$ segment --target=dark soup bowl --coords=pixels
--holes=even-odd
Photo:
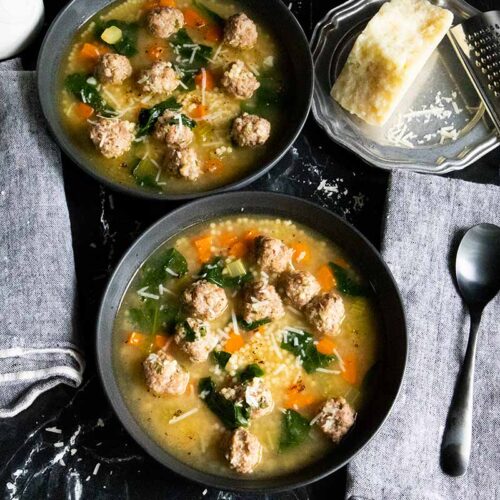
[[[239,192],[222,194],[195,201],[174,211],[157,222],[134,243],[119,263],[106,289],[99,314],[96,339],[98,368],[107,395],[119,419],[130,434],[153,458],[173,471],[202,484],[228,490],[273,492],[302,486],[325,477],[349,462],[374,436],[389,414],[399,391],[405,369],[407,352],[407,337],[404,311],[398,290],[390,271],[375,248],[354,228],[335,214],[298,198],[280,194],[257,192]],[[196,457],[196,465],[169,448],[171,432],[169,424],[183,412],[173,410],[181,405],[141,419],[130,402],[127,388],[135,384],[139,403],[146,402],[151,411],[173,401],[167,396],[158,399],[148,392],[141,366],[149,351],[137,355],[136,346],[130,345],[129,327],[120,329],[121,311],[126,303],[126,317],[131,316],[126,291],[136,282],[137,288],[132,288],[135,300],[141,300],[135,293],[157,293],[156,288],[144,288],[142,278],[151,276],[150,272],[155,266],[142,266],[151,254],[164,255],[164,243],[180,234],[185,242],[176,239],[176,246],[189,262],[194,235],[200,226],[202,234],[218,234],[217,224],[229,224],[229,231],[237,230],[236,224],[259,224],[265,224],[255,231],[266,234],[266,229],[279,223],[283,241],[288,240],[293,247],[292,239],[311,231],[312,238],[307,240],[311,254],[332,243],[345,258],[337,261],[349,271],[351,262],[363,280],[366,300],[376,308],[378,320],[376,360],[362,380],[348,380],[357,387],[358,394],[365,391],[354,425],[335,447],[328,440],[323,443],[327,446],[318,457],[294,469],[279,465],[279,458],[289,452],[276,453],[277,467],[269,474],[253,474],[239,475],[229,470],[222,454],[220,460],[223,465],[219,470],[212,467],[216,455]],[[204,395],[196,390],[189,392],[190,407],[197,406],[198,418],[202,418],[191,431],[195,437],[217,426],[214,422],[225,423],[210,406]],[[169,277],[164,272],[160,279],[166,279],[174,292],[181,293],[187,285],[185,278],[171,278],[174,271],[176,276],[182,275],[180,264],[169,255]],[[191,364],[178,349],[177,341],[167,347],[169,352],[174,351],[177,361],[188,370],[194,370],[200,366]],[[335,341],[341,351],[344,346],[341,336],[359,334],[359,348],[371,334],[366,330],[343,332]],[[305,363],[298,367],[292,360],[277,363],[287,363],[293,378],[299,370],[306,385],[309,374]],[[346,305],[353,299],[348,297],[346,285],[337,280],[337,290]],[[277,430],[283,415],[280,401],[272,413],[262,418],[273,418],[276,410]],[[234,328],[235,315],[226,311],[225,326]],[[326,370],[320,376],[343,378],[341,371]],[[193,279],[200,279],[199,264],[189,266]],[[161,430],[155,435],[145,421],[160,423]],[[272,322],[266,326],[267,330],[252,335],[274,335]],[[253,254],[249,253],[244,259],[249,259],[245,265],[252,270]],[[264,381],[277,382],[265,377],[279,373],[274,369],[264,374]],[[123,353],[131,353],[135,357],[129,366]],[[214,360],[209,358],[207,370],[214,374]],[[130,369],[124,381],[121,374],[127,365]],[[275,348],[283,354],[286,348],[276,343]],[[308,418],[311,423],[318,410],[314,409]],[[222,440],[218,438],[211,441],[213,446]],[[312,435],[306,439],[310,445],[314,440]],[[164,339],[172,332],[165,328]],[[330,362],[342,364],[336,357]],[[193,371],[194,380],[201,375]],[[224,370],[230,370],[231,359]],[[345,394],[346,400],[353,385]],[[248,335],[241,328],[240,335]],[[225,432],[220,424],[219,432]],[[358,347],[357,339],[352,345]],[[252,342],[252,336],[245,341]],[[228,292],[228,297],[236,295]],[[158,331],[153,327],[150,332]]]
[[[56,141],[73,162],[101,182],[119,191],[148,199],[165,200],[187,199],[242,188],[268,172],[290,148],[302,129],[310,109],[313,89],[313,67],[308,41],[295,17],[281,0],[239,0],[229,3],[222,0],[181,0],[177,3],[184,13],[185,27],[166,39],[152,34],[147,19],[154,1],[135,2],[123,0],[72,0],[53,22],[42,44],[37,65],[39,94],[43,112]],[[233,12],[244,12],[256,23],[258,35],[256,48],[243,49],[232,47],[223,41],[224,26]],[[159,135],[155,126],[159,117],[167,109],[174,115],[163,127],[191,128],[190,137],[173,145],[189,152],[180,161],[172,146],[174,139]],[[142,85],[148,80],[140,72],[157,62],[172,63],[170,71],[163,68],[162,79],[180,81],[176,89],[168,93],[156,89]],[[253,122],[253,134],[242,131],[248,122],[233,126],[235,118],[245,113],[265,119],[270,123]],[[109,69],[100,58],[106,53],[128,59],[115,62],[119,67],[111,77],[104,76]],[[233,74],[225,88],[223,82],[230,66],[237,61],[244,61],[243,81]],[[122,70],[129,74],[121,83],[105,81],[120,74]],[[120,128],[110,124],[109,120],[125,121]],[[107,128],[101,127],[100,119],[107,119]],[[121,143],[117,150],[117,134]]]

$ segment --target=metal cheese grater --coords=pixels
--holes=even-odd
[[[477,91],[497,130],[500,134],[500,11],[490,11],[473,17],[449,30],[448,36],[457,54]]]

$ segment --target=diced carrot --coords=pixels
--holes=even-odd
[[[257,229],[253,228],[245,232],[242,239],[248,243],[251,243],[257,237],[259,233]]]
[[[176,5],[176,4],[175,0],[159,0],[159,2],[158,2],[160,7],[175,7]]]
[[[203,170],[207,172],[211,172],[214,173],[222,171],[224,168],[224,164],[220,159],[214,158],[209,158],[204,161],[203,166]]]
[[[327,336],[323,336],[319,341],[316,346],[317,350],[321,353],[326,355],[330,355],[333,354],[334,349],[335,351],[336,346],[335,342],[328,337]]]
[[[143,343],[145,339],[145,335],[138,332],[132,332],[129,336],[126,342],[128,344],[134,346],[139,346]]]
[[[199,29],[204,27],[208,25],[208,21],[196,10],[192,8],[186,8],[181,11],[183,12],[185,25],[190,28],[194,28]]]
[[[165,49],[163,46],[156,43],[152,43],[154,44],[149,45],[146,50],[146,53],[149,59],[153,61],[159,61],[164,53]]]
[[[74,110],[75,110],[76,115],[81,119],[85,120],[89,118],[93,115],[94,111],[94,110],[91,106],[87,104],[82,102],[78,102],[75,106]]]
[[[154,344],[156,348],[161,349],[165,347],[169,342],[169,340],[166,336],[162,335],[156,335],[155,338]]]
[[[101,54],[101,52],[97,46],[93,44],[89,43],[84,43],[79,53],[82,58],[95,62],[97,61]]]
[[[343,357],[344,367],[345,365],[345,371],[342,372],[342,376],[345,381],[352,385],[356,384],[358,379],[357,368],[357,363],[355,358],[353,354],[349,354]]]
[[[262,325],[257,328],[257,331],[262,334],[263,333],[264,333],[266,329],[266,325]]]
[[[290,245],[290,247],[294,250],[293,257],[294,262],[298,264],[302,264],[306,265],[310,262],[311,256],[311,249],[306,243],[302,242],[298,242]]]
[[[238,237],[235,233],[231,232],[223,232],[219,237],[219,244],[221,247],[228,248],[238,241]]]
[[[211,246],[212,248],[212,237],[209,235],[193,240],[193,243],[198,253],[198,257],[201,262],[204,263],[208,262],[211,258],[212,254]]]
[[[287,389],[284,404],[284,408],[300,408],[311,405],[316,402],[316,398],[310,394],[305,391],[305,385],[295,384]]]
[[[315,276],[319,283],[323,291],[328,292],[334,287],[335,283],[335,279],[331,270],[329,266],[325,264],[318,269]]]
[[[222,40],[223,34],[223,33],[220,27],[214,24],[210,24],[203,28],[203,37],[206,41],[214,43],[220,42]]]
[[[199,104],[201,105],[197,105],[191,113],[191,117],[197,119],[202,119],[207,113],[208,109],[206,105],[205,105]]]
[[[247,252],[248,248],[247,246],[244,242],[238,241],[232,245],[229,250],[229,255],[234,257],[237,258],[241,258],[245,256]]]
[[[176,5],[175,0],[150,0],[146,2],[145,2],[142,8],[148,10],[160,7],[175,7]]]
[[[228,352],[232,354],[240,349],[244,344],[244,340],[242,336],[237,334],[233,331],[231,331],[230,335],[226,342],[224,346],[224,351]]]
[[[204,71],[199,71],[201,72],[197,73],[194,79],[197,86],[201,88],[203,85],[203,72],[205,75],[205,89],[208,91],[212,90],[215,86],[215,80],[214,76],[212,72],[205,68],[204,67]]]

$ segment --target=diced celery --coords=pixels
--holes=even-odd
[[[246,270],[244,265],[240,258],[239,259],[234,261],[227,264],[226,267],[228,273],[231,277],[235,277],[242,276],[246,274]]]
[[[111,27],[106,28],[101,35],[101,39],[108,44],[112,45],[118,43],[122,38],[123,34],[121,29],[116,26],[109,26]]]

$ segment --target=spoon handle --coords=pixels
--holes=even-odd
[[[470,332],[464,361],[457,380],[443,436],[441,450],[441,468],[447,474],[453,476],[461,476],[466,472],[469,462],[471,448],[473,387],[477,334],[481,318],[482,311],[471,311],[471,317]]]

